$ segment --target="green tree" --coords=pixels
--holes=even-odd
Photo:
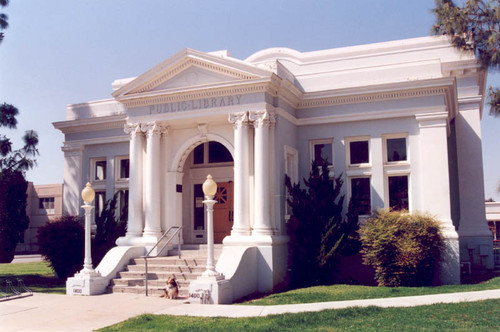
[[[28,226],[29,222],[26,212],[26,195],[27,183],[22,172],[8,169],[0,171],[0,263],[10,263],[14,256],[16,246]]]
[[[4,37],[4,33],[1,31],[3,30],[7,28],[8,28],[8,17],[6,14],[2,13],[0,13],[0,43],[1,43]],[[5,7],[9,4],[9,0],[0,0],[0,7]]]
[[[484,68],[494,70],[500,69],[500,57],[499,53],[500,45],[500,0],[467,0],[462,7],[458,6],[451,0],[436,0],[436,6],[433,10],[436,16],[436,23],[433,28],[435,34],[449,35],[454,46],[461,50],[474,52],[480,62]],[[500,90],[497,88],[489,87],[489,95],[490,113],[496,116],[500,116]]]
[[[92,261],[94,266],[98,265],[106,253],[112,248],[116,246],[116,240],[120,237],[125,235],[128,216],[128,208],[125,204],[118,217],[116,213],[118,198],[120,192],[116,192],[112,199],[108,200],[104,205],[102,212],[96,219],[96,233],[92,241],[91,247],[92,253]]]
[[[301,188],[299,184],[292,184],[289,177],[285,176],[285,184],[290,195],[288,202],[292,210],[292,217],[287,225],[290,238],[289,251],[290,282],[292,287],[301,287],[320,284],[328,284],[334,281],[335,264],[342,253],[350,235],[355,231],[356,223],[343,221],[342,212],[345,197],[339,195],[343,182],[340,176],[330,179],[326,161],[318,168],[318,163],[314,160],[309,178],[303,180],[306,189]]]
[[[11,139],[4,135],[0,135],[0,263],[8,263],[13,259],[16,246],[29,224],[29,220],[26,214],[26,196],[27,182],[24,175],[26,171],[34,167],[36,163],[35,156],[39,154],[36,147],[38,143],[38,137],[35,131],[27,131],[23,137],[24,147],[13,151]],[[19,112],[17,108],[12,105],[4,103],[0,105],[0,127],[15,129],[17,125],[17,121],[16,117]]]

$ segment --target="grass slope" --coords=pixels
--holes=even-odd
[[[261,305],[274,305],[323,302],[366,299],[421,295],[447,293],[475,291],[494,289],[500,289],[500,277],[496,277],[484,282],[476,284],[448,285],[433,287],[399,287],[395,288],[387,287],[358,286],[354,285],[341,285],[319,286],[312,287],[293,290],[281,293],[272,294],[263,298],[248,301],[240,304]]]
[[[500,327],[500,300],[490,300],[478,302],[453,304],[441,304],[410,308],[388,308],[384,309],[375,307],[361,308],[354,308],[307,313],[276,315],[264,317],[244,318],[211,318],[144,315],[139,316],[99,330],[103,332],[122,331],[268,331],[406,331],[498,331]]]
[[[9,279],[13,280],[14,285],[17,285],[17,278],[21,278],[29,289],[35,292],[61,294],[65,294],[65,280],[60,280],[56,278],[52,269],[47,262],[32,262],[30,263],[14,263],[0,264],[0,287],[5,289],[5,280]]]

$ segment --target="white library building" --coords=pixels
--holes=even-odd
[[[493,269],[492,236],[485,215],[480,121],[485,93],[486,73],[471,53],[459,53],[444,36],[412,39],[318,51],[302,52],[286,48],[273,48],[260,51],[243,60],[233,58],[228,51],[204,52],[185,49],[137,77],[114,80],[110,99],[75,104],[67,106],[66,119],[53,125],[64,133],[64,214],[82,215],[80,192],[89,181],[96,192],[95,207],[97,212],[118,191],[120,206],[128,205],[127,231],[96,269],[108,283],[131,258],[143,256],[169,228],[181,226],[183,244],[207,244],[207,232],[202,185],[209,173],[217,183],[213,219],[214,241],[223,245],[215,268],[224,276],[213,296],[216,303],[227,303],[254,292],[271,292],[281,286],[287,275],[287,245],[286,224],[289,217],[284,180],[286,174],[295,182],[308,177],[312,159],[326,160],[331,174],[344,176],[345,203],[353,196],[363,215],[382,207],[427,212],[440,219],[448,250],[441,267],[440,278],[443,283],[460,283],[460,267],[464,262],[477,269]]]

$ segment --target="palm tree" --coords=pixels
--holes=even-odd
[[[38,136],[36,132],[31,130],[25,132],[23,138],[24,146],[20,149],[16,150],[12,150],[12,143],[10,139],[4,135],[0,135],[0,171],[7,169],[24,172],[33,168],[36,164],[36,160],[34,158],[39,154],[36,147],[38,143]],[[0,127],[6,127],[11,129],[15,129],[17,125],[17,121],[16,117],[19,113],[18,109],[14,106],[6,103],[0,104]]]
[[[6,14],[0,13],[0,30],[4,30],[4,29],[8,28],[8,24],[7,19],[8,21],[8,17]],[[9,4],[9,0],[0,0],[0,7],[5,7]],[[3,40],[4,36],[3,32],[0,32],[0,44],[2,40]]]

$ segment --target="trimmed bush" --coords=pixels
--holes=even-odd
[[[38,240],[41,253],[53,269],[58,279],[64,279],[73,275],[83,267],[84,251],[84,229],[80,217],[76,216],[65,216],[47,224],[39,229],[38,234]]]
[[[379,210],[372,215],[360,229],[363,259],[364,264],[371,265],[375,271],[375,278],[379,286],[424,286],[431,285],[437,270],[443,246],[443,239],[440,229],[439,222],[429,215],[417,213],[410,214],[406,211],[389,211]]]

